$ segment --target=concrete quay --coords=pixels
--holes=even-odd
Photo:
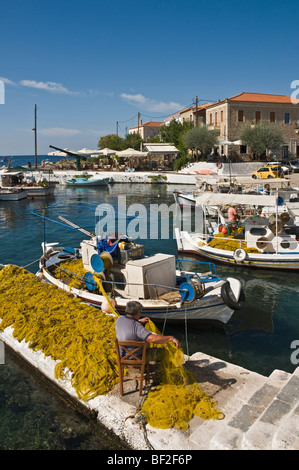
[[[186,359],[185,367],[192,371],[198,383],[206,393],[217,401],[217,408],[225,414],[224,420],[202,420],[196,416],[190,421],[188,430],[180,431],[173,429],[157,429],[147,425],[142,426],[136,417],[139,407],[146,396],[146,388],[141,398],[134,387],[135,381],[125,382],[125,393],[121,398],[118,385],[106,395],[96,397],[88,402],[79,400],[68,379],[57,380],[54,376],[55,361],[41,352],[30,349],[25,342],[18,342],[13,336],[13,330],[9,327],[0,333],[0,339],[52,385],[54,390],[80,409],[95,418],[101,426],[105,428],[133,450],[154,450],[158,451],[171,450],[191,451],[204,450],[299,450],[299,366],[292,374],[276,369],[267,377],[202,353],[198,352]]]
[[[101,170],[88,170],[84,171],[72,170],[53,170],[49,177],[46,171],[44,177],[52,182],[59,183],[62,178],[70,178],[76,175],[90,174],[94,177],[103,178],[109,177],[112,183],[118,184],[127,183],[155,184],[186,185],[196,185],[196,179],[201,178],[204,180],[208,179],[223,178],[238,178],[239,182],[253,183],[271,183],[272,188],[276,184],[280,185],[281,182],[299,185],[299,173],[294,173],[283,178],[267,180],[255,180],[251,178],[252,172],[264,165],[263,162],[237,163],[231,164],[224,163],[221,168],[216,167],[216,163],[200,162],[192,164],[178,172],[174,171],[139,171],[133,172]],[[33,174],[38,178],[41,176],[39,171],[33,170]],[[206,170],[210,170],[214,174],[202,174]]]

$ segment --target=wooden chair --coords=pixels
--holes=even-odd
[[[115,338],[115,344],[117,356],[117,361],[119,373],[120,387],[120,395],[123,395],[123,382],[127,380],[134,380],[139,381],[139,395],[142,395],[143,383],[144,378],[144,374],[146,374],[146,383],[149,379],[149,364],[146,363],[146,349],[147,345],[146,341],[119,341]],[[124,376],[124,368],[133,369],[140,369],[140,374],[138,377]],[[140,351],[142,352],[141,356],[136,354]],[[122,355],[120,349],[122,349],[123,353]]]

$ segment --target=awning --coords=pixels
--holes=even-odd
[[[146,157],[148,154],[148,152],[141,152],[136,150],[132,148],[129,148],[127,149],[116,153],[120,157]]]
[[[277,198],[276,196],[270,195],[246,194],[236,194],[220,193],[207,192],[200,194],[196,197],[196,205],[214,205],[218,206],[229,205],[239,205],[264,206],[276,206]]]
[[[159,154],[175,154],[179,153],[179,151],[175,146],[171,145],[150,145],[145,144],[144,147],[145,150],[150,153]]]

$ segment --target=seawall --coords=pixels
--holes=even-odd
[[[214,357],[198,352],[186,359],[185,367],[192,371],[203,390],[217,400],[217,406],[225,415],[224,420],[203,420],[198,417],[192,418],[186,431],[181,431],[174,429],[156,429],[146,424],[142,425],[137,418],[138,409],[146,394],[140,397],[134,389],[126,389],[126,393],[121,397],[119,393],[118,385],[110,392],[85,402],[79,399],[69,380],[55,378],[54,373],[56,361],[49,357],[45,357],[41,351],[32,351],[24,341],[19,342],[13,337],[13,328],[7,327],[0,335],[0,339],[52,384],[55,390],[59,389],[64,398],[76,403],[80,409],[96,418],[98,423],[113,433],[133,450],[162,450],[191,451],[212,449],[217,450],[299,450],[298,425],[299,414],[298,410],[299,368],[292,374],[277,370],[267,377]]]

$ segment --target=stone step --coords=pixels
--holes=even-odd
[[[242,442],[242,449],[247,450],[271,450],[278,445],[283,445],[283,442],[292,449],[292,441],[296,445],[296,432],[298,438],[299,426],[295,427],[292,433],[292,440],[287,437],[286,433],[290,431],[290,420],[294,423],[298,423],[298,408],[299,386],[299,375],[296,371],[278,392],[271,402],[246,433]]]
[[[209,357],[209,371],[215,372],[206,377],[206,380],[217,384],[218,392],[214,396],[220,409],[225,415],[224,420],[210,420],[206,421],[194,418],[190,427],[190,432],[189,441],[192,447],[198,450],[209,450],[210,442],[214,435],[222,432],[223,429],[226,429],[226,425],[232,418],[248,401],[251,397],[259,388],[263,386],[267,378],[259,374],[252,372],[231,364],[226,363],[224,368],[222,363]],[[203,386],[206,388],[207,381]]]
[[[287,415],[281,424],[276,431],[273,438],[272,445],[272,450],[299,450],[299,406],[297,403],[292,409],[288,416]]]
[[[276,369],[260,386],[258,386],[241,408],[237,410],[226,425],[211,438],[209,448],[217,450],[231,450],[242,449],[244,437],[263,413],[269,406],[283,387],[287,384],[292,375]]]

